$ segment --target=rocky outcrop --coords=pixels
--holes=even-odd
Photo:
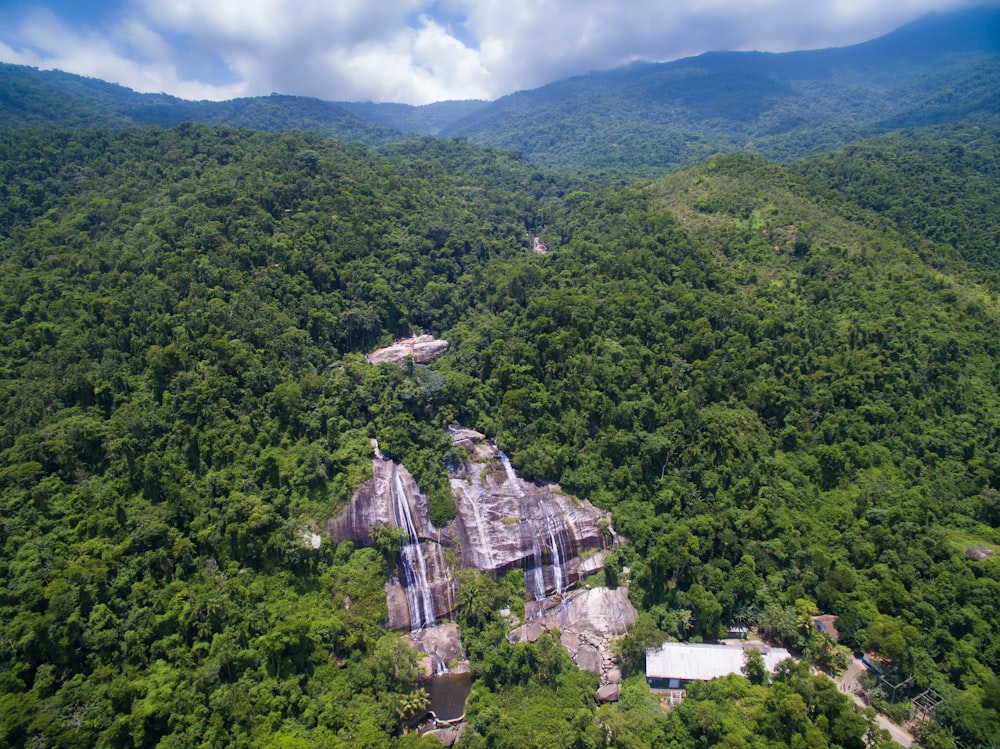
[[[580,579],[602,567],[611,535],[610,515],[587,502],[565,494],[557,485],[538,485],[523,480],[514,471],[509,460],[496,446],[471,430],[452,428],[453,443],[469,450],[467,459],[449,465],[450,484],[459,514],[455,524],[463,564],[498,576],[512,569],[523,569],[529,592],[535,599],[566,591]]]
[[[422,629],[450,616],[454,609],[457,586],[446,561],[441,534],[429,521],[427,497],[419,490],[411,474],[401,465],[386,458],[374,443],[373,478],[363,483],[355,493],[347,510],[327,523],[327,533],[337,541],[350,540],[359,545],[370,545],[374,543],[371,533],[373,527],[403,528],[408,540],[403,544],[395,570],[386,585],[390,629],[401,630]]]
[[[511,569],[522,569],[528,591],[533,601],[544,601],[548,595],[565,593],[584,577],[600,569],[614,539],[610,515],[581,500],[563,493],[557,485],[538,485],[519,478],[507,457],[480,433],[455,426],[450,430],[454,446],[465,448],[467,457],[449,464],[449,480],[459,515],[445,528],[437,529],[429,522],[428,501],[406,468],[386,458],[374,444],[373,478],[358,488],[347,510],[327,523],[327,532],[337,541],[350,540],[360,545],[373,545],[372,527],[403,528],[407,540],[401,548],[396,571],[385,587],[389,612],[388,627],[397,630],[423,630],[449,617],[455,607],[457,588],[444,551],[450,549],[459,563],[498,577]]]
[[[426,364],[440,357],[448,348],[448,341],[441,339],[436,339],[430,335],[419,335],[413,337],[401,339],[389,346],[375,350],[366,356],[367,361],[374,365],[386,362],[402,366],[411,358],[414,364]]]
[[[450,622],[409,634],[409,642],[424,655],[419,662],[422,670],[427,677],[447,671],[454,673],[462,673],[470,671],[470,664],[464,657],[464,650],[457,623]]]
[[[463,723],[456,726],[452,726],[443,728],[437,728],[429,730],[422,734],[424,736],[431,736],[439,740],[445,748],[454,746],[464,730],[465,726]]]
[[[598,689],[597,696],[597,701],[600,703],[611,702],[617,702],[620,697],[620,685],[618,682],[613,684],[605,684]]]
[[[534,642],[546,632],[556,630],[560,631],[560,643],[568,652],[579,668],[600,674],[602,685],[621,683],[622,675],[611,652],[610,643],[626,634],[628,628],[635,624],[638,614],[629,600],[626,587],[612,589],[601,588],[573,591],[560,600],[552,599],[526,604],[527,623],[512,630],[508,636],[510,642]]]
[[[965,554],[965,558],[975,561],[983,561],[992,558],[995,552],[992,548],[981,546],[971,546],[966,549]]]

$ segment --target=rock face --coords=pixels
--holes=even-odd
[[[615,702],[619,700],[620,696],[620,684],[615,683],[613,684],[607,684],[599,688],[597,694],[597,700],[599,703],[610,702]]]
[[[528,592],[537,600],[549,594],[563,592],[584,576],[601,568],[611,536],[610,515],[588,503],[565,494],[555,485],[539,486],[518,477],[506,456],[478,433],[452,428],[453,443],[469,450],[468,458],[449,467],[450,484],[459,514],[455,522],[463,565],[498,575],[515,568],[523,569]]]
[[[407,538],[401,549],[395,571],[386,586],[390,630],[417,630],[432,626],[454,610],[457,585],[446,562],[440,534],[428,521],[428,498],[420,492],[411,474],[401,465],[386,459],[376,445],[373,460],[373,479],[364,483],[355,493],[347,510],[340,516],[329,521],[326,531],[337,541],[350,540],[360,545],[372,545],[371,528],[378,526],[405,529]]]
[[[981,561],[992,558],[995,552],[992,548],[981,546],[969,546],[965,552],[965,557],[974,561]]]
[[[367,361],[374,365],[385,362],[403,366],[410,356],[416,364],[426,364],[440,357],[448,348],[448,341],[441,339],[436,339],[430,335],[421,335],[398,340],[390,346],[378,349],[366,356]]]
[[[519,478],[505,455],[479,432],[454,426],[450,431],[454,445],[465,448],[468,457],[449,465],[449,481],[459,514],[446,528],[435,529],[429,521],[427,497],[419,490],[412,476],[403,466],[385,458],[375,445],[373,479],[361,485],[344,513],[328,522],[327,531],[337,541],[350,540],[360,545],[374,544],[371,529],[377,526],[405,529],[407,541],[401,548],[396,571],[386,586],[390,628],[396,630],[423,630],[450,616],[455,607],[457,587],[444,552],[450,548],[460,563],[498,577],[511,569],[522,569],[530,598],[542,603],[548,595],[565,593],[583,577],[601,569],[614,536],[609,514],[564,493],[555,485],[539,486]]]

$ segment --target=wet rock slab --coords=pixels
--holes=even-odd
[[[378,526],[393,528],[403,527],[404,520],[399,517],[401,506],[398,499],[405,501],[425,566],[425,574],[437,621],[448,617],[454,611],[457,589],[457,584],[447,563],[444,544],[448,543],[449,537],[430,523],[428,498],[420,490],[412,476],[405,467],[386,458],[375,443],[372,464],[373,478],[363,483],[355,493],[347,509],[337,517],[330,519],[327,524],[327,533],[337,542],[348,540],[362,546],[373,545],[372,528]],[[386,585],[386,596],[389,613],[388,628],[394,630],[415,629],[409,609],[407,586],[398,566]]]
[[[509,459],[479,432],[453,425],[449,430],[454,446],[464,448],[467,458],[449,463],[449,482],[459,515],[449,525],[438,529],[429,522],[429,501],[405,467],[385,457],[373,441],[372,478],[358,488],[346,510],[328,521],[326,531],[336,542],[349,540],[359,545],[374,545],[373,527],[404,528],[409,539],[400,555],[403,559],[387,583],[388,627],[394,630],[421,629],[448,618],[455,609],[457,584],[449,564],[456,562],[497,577],[513,569],[523,570],[531,602],[526,622],[539,617],[581,579],[601,569],[615,537],[610,514],[564,492],[555,484],[542,485],[529,482],[517,475]],[[595,620],[610,613],[609,605],[599,604],[594,611],[577,611],[573,616]],[[592,599],[584,596],[571,605],[579,608]],[[595,626],[608,630],[610,621]]]
[[[506,456],[493,444],[472,430],[452,427],[452,443],[468,450],[468,459],[449,465],[449,480],[458,511],[455,525],[463,564],[497,576],[513,569],[523,569],[530,596],[537,599],[567,590],[582,578],[602,568],[608,545],[614,539],[610,515],[587,502],[566,494],[555,484],[541,485],[526,481],[517,475]]]

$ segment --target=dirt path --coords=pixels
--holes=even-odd
[[[866,706],[860,695],[860,675],[867,670],[861,661],[852,656],[848,667],[843,676],[835,680],[840,690],[850,695],[861,708]],[[876,713],[876,721],[879,726],[889,732],[893,740],[904,747],[912,747],[915,742],[914,738],[905,730],[891,721],[883,715]]]

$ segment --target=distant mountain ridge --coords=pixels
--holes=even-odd
[[[793,158],[839,145],[895,127],[966,120],[995,123],[1000,113],[996,96],[1000,59],[1000,8],[993,6],[924,18],[877,39],[849,47],[787,53],[715,52],[666,63],[638,63],[612,71],[594,73],[503,97],[441,132],[445,136],[462,136],[494,146],[518,149],[537,160],[556,165],[584,164],[593,167],[634,166],[672,166],[699,161],[706,147],[718,150],[744,150],[774,158]]]
[[[580,169],[665,169],[700,161],[715,152],[744,151],[780,159],[792,159],[896,128],[961,122],[1000,123],[1000,7],[993,5],[945,14],[932,14],[877,39],[848,47],[784,53],[714,52],[665,63],[636,63],[622,68],[580,76],[503,97],[495,101],[454,101],[425,105],[328,102],[306,97],[276,95],[219,102],[191,102],[163,94],[139,94],[120,86],[68,74],[11,65],[0,66],[0,127],[24,127],[43,123],[67,127],[170,126],[186,120],[264,130],[302,129],[378,146],[418,134],[455,138],[522,152],[527,157],[549,165]]]

